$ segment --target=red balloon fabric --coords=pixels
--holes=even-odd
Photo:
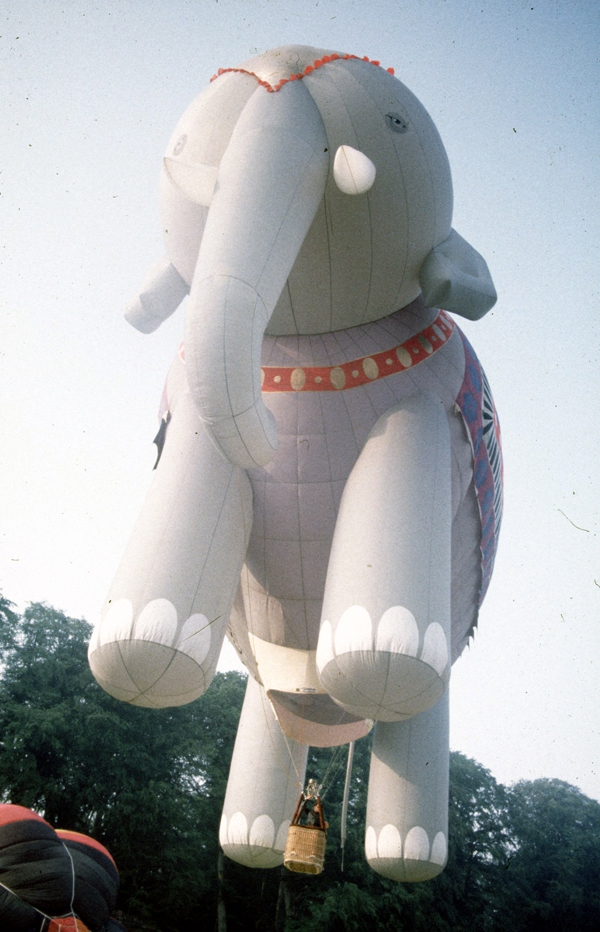
[[[79,919],[72,917],[66,917],[68,918],[52,919],[49,925],[47,932],[89,932],[88,927]]]

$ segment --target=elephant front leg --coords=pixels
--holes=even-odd
[[[190,393],[181,395],[168,426],[165,446],[154,479],[90,643],[89,655],[92,672],[101,686],[113,696],[136,705],[164,707],[187,703],[205,692],[214,674],[246,551],[252,520],[252,490],[246,473],[220,456],[200,421]]]
[[[432,707],[444,693],[450,674],[451,516],[451,457],[449,428],[445,408],[436,396],[421,392],[406,399],[379,418],[349,478],[343,494],[329,562],[316,664],[322,685],[341,706],[359,717],[388,721],[403,721]]]

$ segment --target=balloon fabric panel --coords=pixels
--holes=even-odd
[[[119,887],[119,881],[117,869],[108,851],[96,841],[81,834],[60,830],[56,833],[68,849],[71,855],[75,872],[75,892],[73,902],[73,910],[89,927],[94,932],[105,924],[115,904]]]
[[[52,827],[38,816],[26,810],[28,817],[22,818],[23,807],[7,806],[0,807],[0,882],[29,906],[47,915],[60,915],[69,912],[72,895],[72,868],[69,856]],[[6,821],[15,815],[9,809],[18,809],[19,821]],[[22,911],[29,914],[29,909]]]

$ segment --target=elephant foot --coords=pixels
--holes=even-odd
[[[234,749],[221,821],[219,837],[222,848],[227,857],[248,867],[269,868],[282,865],[288,830],[300,790],[304,786],[308,747],[286,739],[280,727],[264,690],[253,678],[249,677]]]
[[[405,720],[431,707],[441,698],[449,677],[449,654],[447,638],[439,622],[429,623],[420,644],[419,627],[411,611],[397,605],[384,612],[378,624],[373,622],[368,611],[360,606],[352,606],[343,613],[334,631],[329,621],[324,622],[321,629],[317,657],[321,681],[344,709],[362,717],[388,722]]]
[[[149,602],[138,615],[134,623],[134,606],[128,599],[121,598],[111,606],[92,636],[89,650],[93,673],[99,684],[114,697],[138,706],[159,707],[182,705],[194,700],[207,689],[213,677],[219,657],[226,619],[222,618],[216,626],[198,612],[179,624],[175,606],[168,599],[160,598]]]

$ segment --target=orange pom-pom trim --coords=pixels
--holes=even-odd
[[[283,78],[274,86],[261,79],[253,72],[239,68],[219,68],[217,72],[210,79],[211,83],[223,74],[230,73],[239,73],[246,74],[255,78],[259,85],[263,86],[267,91],[271,93],[279,91],[286,83],[297,80],[301,80],[319,68],[325,65],[338,60],[353,60],[364,61],[377,67],[381,67],[379,60],[372,60],[365,56],[360,59],[357,55],[346,54],[342,56],[336,53],[332,53],[314,61],[313,65],[308,65],[303,72],[297,73],[291,73],[287,78]],[[395,73],[393,68],[386,68],[387,73],[394,75]]]

